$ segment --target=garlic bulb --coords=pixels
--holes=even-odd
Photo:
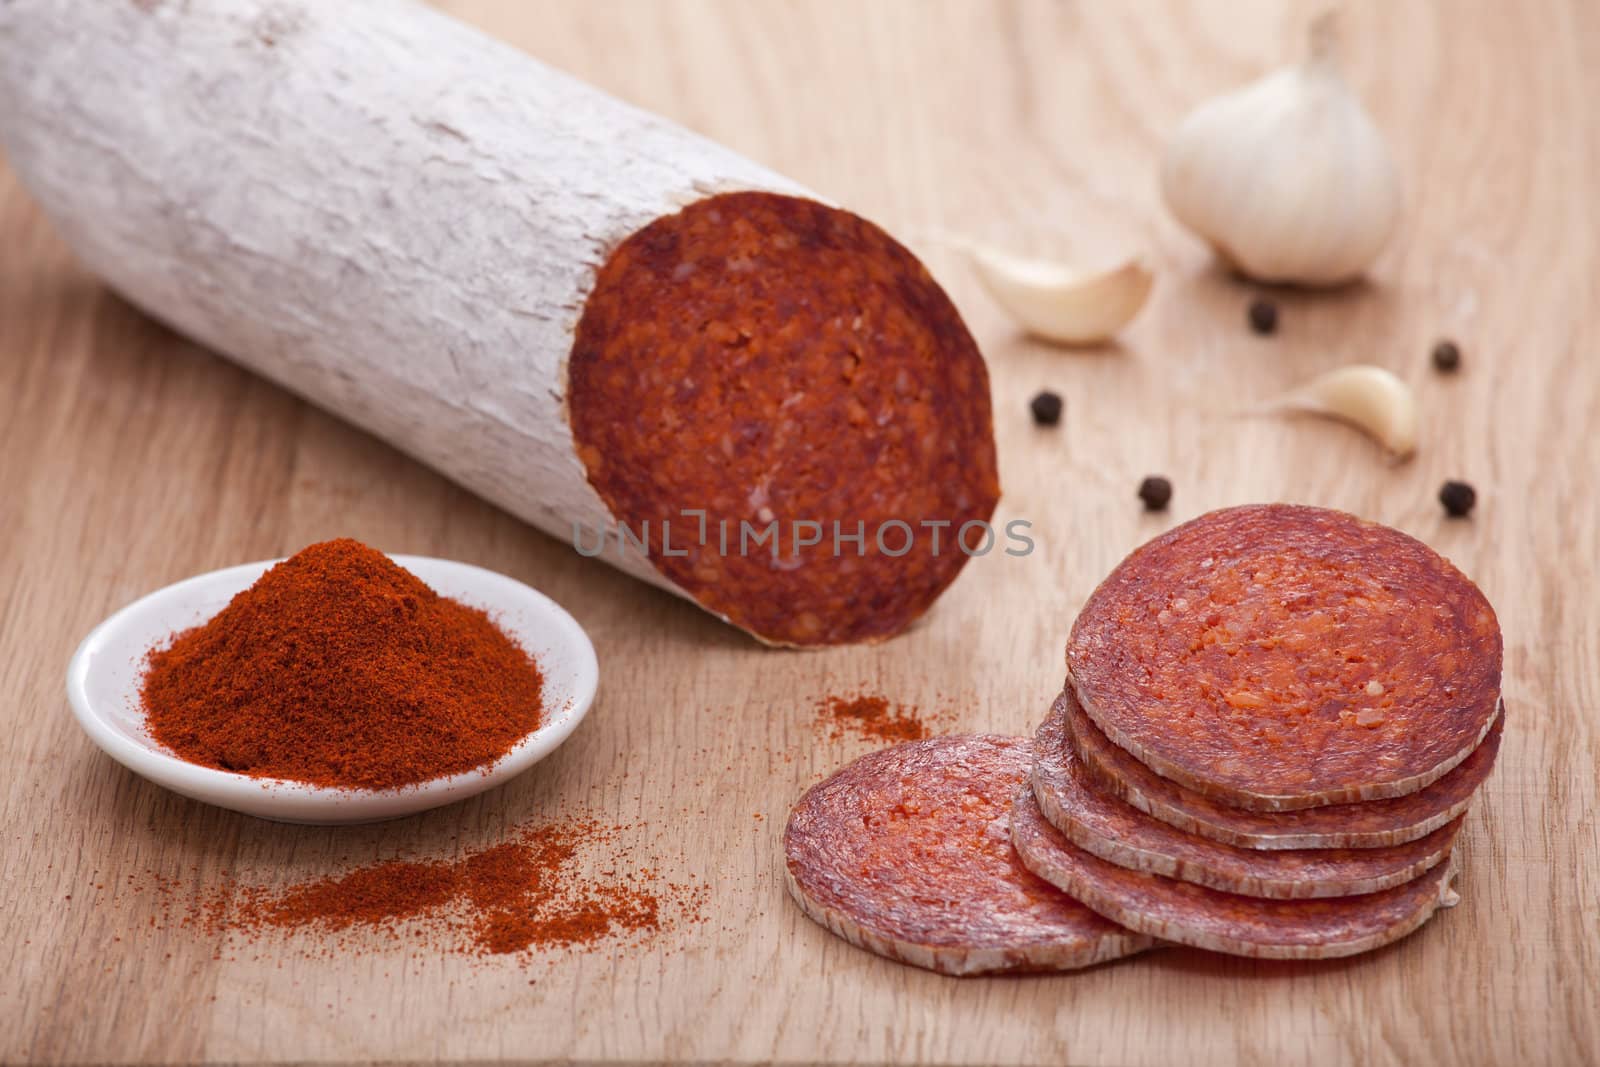
[[[1187,118],[1167,146],[1161,174],[1163,197],[1178,220],[1209,242],[1221,258],[1242,273],[1259,281],[1331,285],[1354,279],[1373,261],[1396,225],[1400,207],[1399,183],[1393,161],[1380,133],[1338,71],[1331,14],[1313,24],[1310,60],[1205,103]]]
[[[1415,452],[1417,443],[1417,420],[1414,396],[1409,386],[1390,371],[1373,365],[1355,364],[1334,369],[1315,378],[1266,406],[1266,410],[1307,412],[1339,419],[1360,428],[1384,446],[1395,460],[1405,459]]]
[[[1151,290],[1154,275],[1137,259],[1129,259],[1113,269],[1095,272],[1079,272],[1053,261],[1020,258],[993,249],[968,246],[975,273],[994,298],[1033,335],[1063,344],[1084,345],[1102,342],[1131,321],[1144,304]]]

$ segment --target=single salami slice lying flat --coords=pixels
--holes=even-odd
[[[1095,785],[1116,795],[1126,803],[1181,830],[1232,845],[1261,850],[1339,848],[1375,848],[1402,844],[1424,838],[1463,814],[1494,766],[1504,727],[1503,710],[1483,743],[1463,762],[1439,780],[1417,792],[1389,799],[1268,813],[1235,808],[1185,788],[1158,775],[1122,749],[1111,743],[1086,715],[1069,688],[1060,699],[1072,746]]]
[[[1031,789],[1020,790],[1012,812],[1013,842],[1028,868],[1105,916],[1125,926],[1168,941],[1224,953],[1261,958],[1314,959],[1353,955],[1390,943],[1417,929],[1440,907],[1452,907],[1459,899],[1451,885],[1455,873],[1451,863],[1441,863],[1410,882],[1374,894],[1307,900],[1268,900],[1228,893],[1186,882],[1131,870],[1097,858],[1072,844],[1044,818]]]
[[[1031,775],[1033,792],[1045,818],[1076,846],[1116,865],[1244,895],[1280,899],[1308,899],[1372,893],[1409,881],[1448,857],[1465,815],[1416,841],[1386,848],[1265,851],[1242,848],[1191,835],[1135,809],[1093,783],[1071,746],[1061,699],[1035,737],[1036,760]]]
[[[1502,664],[1502,640],[1494,611],[1474,584],[1421,541],[1337,511],[1289,505],[1261,505],[1221,510],[1184,524],[1133,552],[1094,592],[1074,625],[1067,649],[1068,674],[1085,711],[1107,737],[1167,779],[1238,807],[1272,812],[1405,795],[1436,781],[1468,757],[1487,734],[1496,716]]]
[[[1103,919],[1027,870],[1012,847],[1009,821],[1012,798],[1025,783],[1033,755],[1027,738],[964,736],[916,741],[868,754],[809,790],[793,809],[783,838],[790,892],[809,916],[850,943],[895,960],[954,975],[1079,968],[1139,951],[1153,942]]]

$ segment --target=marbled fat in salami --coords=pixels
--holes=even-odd
[[[590,482],[616,518],[636,536],[648,531],[648,554],[657,568],[703,606],[770,643],[803,646],[879,640],[900,632],[927,609],[969,558],[957,543],[965,525],[990,520],[999,492],[987,370],[954,305],[915,257],[880,229],[859,216],[806,199],[747,191],[711,196],[630,235],[602,266],[579,319],[568,372],[571,427]],[[981,524],[967,530],[965,543],[974,553],[992,545]],[[775,522],[777,544],[763,537]]]

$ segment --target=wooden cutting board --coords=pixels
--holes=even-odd
[[[1005,497],[999,518],[1031,521],[1037,552],[975,560],[922,626],[885,646],[804,654],[765,651],[709,617],[534,532],[361,433],[173,335],[110,295],[74,263],[11,174],[0,170],[0,911],[0,1058],[59,1061],[544,1059],[1027,1063],[1575,1062],[1600,1058],[1600,801],[1600,490],[1600,7],[1580,1],[1351,4],[1343,19],[1350,76],[1389,135],[1407,185],[1403,228],[1365,284],[1327,295],[1282,292],[1279,336],[1262,340],[1244,326],[1253,288],[1225,277],[1161,209],[1154,169],[1163,138],[1189,106],[1292,55],[1318,4],[1033,3],[813,0],[803,4],[458,1],[447,6],[542,58],[721,140],[880,221],[922,253],[965,312],[991,363]],[[1066,977],[957,981],[894,965],[850,948],[801,917],[780,888],[778,843],[787,807],[805,786],[871,746],[817,731],[812,706],[824,693],[862,689],[918,706],[944,730],[1030,731],[1062,681],[1062,645],[1075,611],[1106,570],[1143,539],[1212,507],[1277,499],[1338,506],[1407,530],[1451,557],[1486,589],[1504,624],[1509,722],[1500,765],[1466,825],[1460,905],[1397,946],[1345,962],[1265,964],[1176,949]],[[199,571],[286,553],[331,535],[489,566],[547,590],[590,629],[603,663],[602,695],[579,734],[553,758],[504,789],[434,814],[371,828],[324,830],[277,826],[193,804],[143,782],[95,750],[70,719],[61,678],[76,641],[105,614],[145,592]],[[374,947],[312,960],[297,941],[240,944],[150,924],[158,906],[128,883],[153,874],[201,887],[230,869],[268,880],[310,876],[397,852],[446,853],[558,812],[632,824],[627,841],[666,876],[707,886],[706,917],[640,947],[478,962]],[[1092,262],[1137,247],[1159,271],[1152,304],[1114,347],[1068,354],[1022,339],[982,294],[943,233]],[[1419,390],[1422,451],[1410,464],[1388,466],[1372,443],[1336,423],[1238,417],[1237,411],[1321,370],[1358,359],[1389,367]],[[1481,500],[1471,520],[1447,521],[1433,496],[1447,476],[1473,481]],[[1166,473],[1177,487],[1170,513],[1143,515],[1133,492],[1147,473]],[[1035,429],[1026,402],[1046,386],[1067,398],[1062,427]],[[1454,379],[1434,374],[1427,353],[1441,335],[1460,341],[1466,366]]]

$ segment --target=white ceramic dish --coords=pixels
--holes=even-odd
[[[141,776],[188,797],[266,819],[311,824],[348,824],[395,818],[458,801],[505,783],[550,753],[571,734],[592,704],[598,682],[598,664],[591,641],[573,617],[548,597],[504,575],[458,562],[411,556],[393,556],[394,560],[441,594],[485,610],[536,659],[543,674],[544,722],[487,771],[473,771],[392,790],[345,790],[247,776],[188,763],[159,746],[146,732],[138,695],[146,654],[175,633],[207,620],[278,561],[256,562],[196,576],[148,595],[106,619],[83,640],[68,667],[67,692],[72,709],[85,731],[108,755]]]

